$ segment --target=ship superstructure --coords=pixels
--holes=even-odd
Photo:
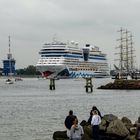
[[[88,44],[85,47],[81,48],[79,47],[78,43],[76,43],[72,41],[73,42],[65,43],[58,42],[48,43],[44,44],[42,49],[41,49],[39,53],[41,56],[36,66],[37,66],[37,70],[38,70],[41,72],[44,77],[51,78],[60,77],[58,78],[63,78],[70,77],[68,78],[85,77],[104,77],[108,75],[108,65],[106,57],[106,54],[104,54],[100,51],[98,47],[92,46]]]

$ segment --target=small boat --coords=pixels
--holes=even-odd
[[[16,81],[22,81],[24,80],[20,77],[16,77],[15,80]]]
[[[6,82],[6,84],[13,84],[14,83],[11,79],[7,79]]]

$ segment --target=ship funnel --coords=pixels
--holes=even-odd
[[[86,44],[86,45],[83,49],[83,55],[84,61],[88,61],[89,55],[89,51],[90,47],[89,49],[90,45],[91,44]]]

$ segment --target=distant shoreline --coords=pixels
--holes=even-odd
[[[42,76],[38,75],[13,75],[15,76],[11,76],[13,78],[18,78],[16,77],[25,78],[37,78]],[[5,79],[10,77],[10,76],[2,76],[4,75],[0,76],[0,78]]]

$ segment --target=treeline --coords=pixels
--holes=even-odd
[[[37,71],[35,66],[31,65],[30,64],[27,68],[19,69],[16,70],[16,75],[40,75],[42,74],[38,71]]]

